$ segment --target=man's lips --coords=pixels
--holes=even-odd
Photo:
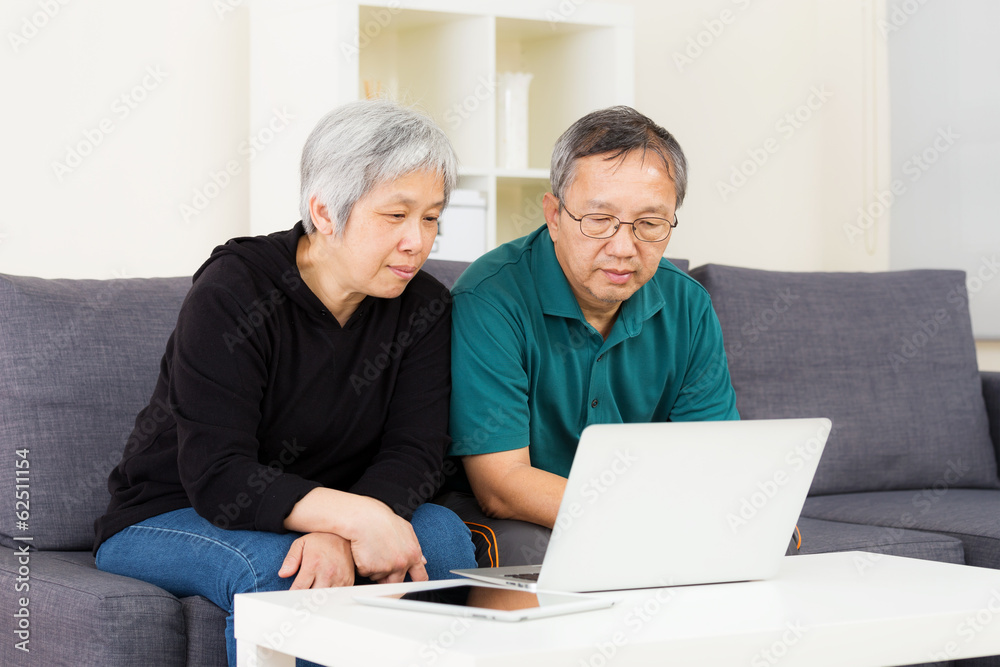
[[[601,269],[606,278],[613,284],[624,284],[628,282],[632,276],[634,272],[629,270],[607,269]]]

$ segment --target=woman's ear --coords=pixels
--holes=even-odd
[[[313,225],[317,232],[324,235],[330,235],[333,233],[335,226],[330,216],[326,205],[320,202],[317,195],[313,195],[310,199],[309,210]]]

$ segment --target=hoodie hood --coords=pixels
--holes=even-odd
[[[313,314],[325,313],[325,309],[320,301],[305,284],[296,264],[296,254],[299,240],[305,233],[303,225],[300,220],[292,229],[273,233],[265,236],[241,237],[232,239],[223,245],[217,246],[202,266],[195,272],[192,282],[196,282],[210,264],[225,256],[234,255],[260,273],[265,275],[292,301]]]

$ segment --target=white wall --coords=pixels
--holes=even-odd
[[[228,160],[243,161],[238,149],[248,132],[248,20],[245,6],[219,17],[211,2],[100,0],[62,4],[56,0],[5,0],[0,11],[0,89],[4,90],[0,122],[5,134],[0,174],[4,204],[0,211],[0,272],[57,277],[94,277],[175,275],[193,273],[215,245],[247,231],[248,198],[247,171],[243,169],[219,190],[200,212],[193,207],[196,189],[213,194],[212,172],[224,171]],[[196,215],[182,215],[183,204],[191,206]]]
[[[887,40],[905,31],[912,15],[889,15],[883,2],[859,0],[724,0],[707,4],[683,0],[609,0],[634,7],[636,24],[636,106],[676,134],[691,164],[688,195],[668,255],[689,258],[694,266],[710,262],[777,270],[878,271],[889,270],[889,211],[878,208],[891,182],[888,121]],[[1000,370],[1000,341],[978,342],[980,368]],[[810,91],[823,90],[825,102]]]
[[[6,0],[0,9],[0,88],[5,92],[0,121],[9,131],[0,172],[5,205],[0,210],[0,272],[67,278],[191,274],[216,244],[249,231],[247,169],[249,50],[248,9],[241,0],[183,2],[108,0],[62,4],[57,0]],[[884,270],[888,268],[888,215],[859,226],[858,215],[889,182],[884,74],[884,37],[866,0],[726,0],[710,3],[681,0],[610,0],[634,7],[636,23],[636,106],[669,128],[682,143],[691,163],[690,188],[670,253],[698,264],[712,262],[781,270]],[[67,149],[96,136],[103,118],[112,131],[70,173],[55,174],[54,163],[66,161]],[[1000,368],[1000,350],[982,345],[983,367]],[[239,172],[216,191],[211,174],[224,183],[227,163]],[[742,168],[751,173],[743,183],[732,174]],[[196,202],[195,189],[214,198]],[[288,225],[298,218],[289,210]]]
[[[892,105],[892,177],[902,193],[892,205],[891,269],[947,267],[965,270],[969,276],[969,302],[975,334],[1000,341],[1000,227],[997,214],[996,192],[1000,177],[998,117],[1000,113],[1000,43],[995,40],[1000,23],[1000,4],[993,0],[954,0],[949,3],[931,3],[911,16],[906,13],[910,0],[889,0],[890,14],[906,20],[904,29],[891,33],[889,55]]]
[[[866,135],[864,60],[872,38],[865,30],[863,4],[856,0],[730,0],[719,2],[616,0],[635,7],[637,32],[637,106],[667,127],[681,142],[691,163],[689,192],[670,254],[690,258],[694,264],[713,262],[779,270],[881,270],[887,267],[887,249],[881,236],[866,249],[864,239],[844,233],[873,178],[867,166],[878,157]]]

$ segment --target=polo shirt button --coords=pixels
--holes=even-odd
[[[597,358],[597,362],[599,362],[603,359],[605,355],[603,354],[602,354]]]
[[[596,408],[599,402],[597,399],[594,399],[591,403],[591,407],[594,408]]]

